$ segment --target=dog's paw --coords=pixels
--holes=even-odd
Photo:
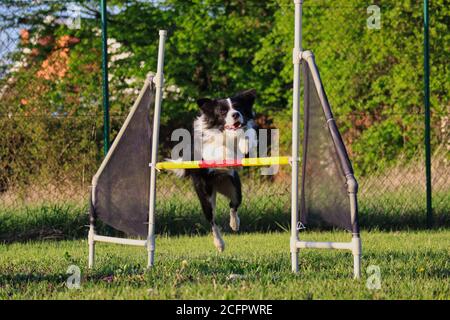
[[[222,238],[214,238],[214,244],[216,248],[219,252],[223,252],[225,249],[225,244]]]
[[[236,212],[232,210],[230,212],[230,222],[229,224],[231,228],[234,232],[238,232],[239,231],[240,223],[240,219]]]
[[[256,152],[258,144],[257,140],[249,139],[241,139],[238,144],[239,149],[242,154],[245,155]]]
[[[247,139],[243,138],[239,140],[238,145],[240,152],[245,155],[246,154],[248,154],[249,149],[248,145],[249,146]]]
[[[223,252],[225,248],[225,243],[221,236],[220,232],[217,226],[214,226],[212,229],[213,237],[213,241],[216,248],[219,252]]]
[[[257,137],[256,133],[254,129],[249,129],[245,134],[245,136],[243,136],[239,139],[238,146],[242,154],[246,155],[250,153],[255,153],[257,149],[258,143]]]

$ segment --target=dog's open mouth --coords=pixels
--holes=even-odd
[[[230,125],[225,125],[224,129],[225,128],[227,130],[236,130],[240,128],[242,128],[243,124],[239,121],[235,122],[234,124]]]

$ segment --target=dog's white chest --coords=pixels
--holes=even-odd
[[[226,160],[241,160],[251,150],[256,149],[257,145],[257,138],[255,130],[252,128],[246,131],[242,129],[236,130],[227,130],[223,131],[216,129],[205,129],[203,120],[200,116],[194,123],[194,133],[196,136],[195,141],[200,142],[200,146],[196,145],[196,150],[201,150],[202,159],[206,161],[224,162]]]
[[[221,162],[232,159],[239,160],[243,158],[242,152],[238,152],[237,147],[239,147],[239,137],[236,135],[231,135],[221,132],[215,133],[206,133],[202,140],[202,156],[203,160]]]

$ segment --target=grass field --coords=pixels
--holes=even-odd
[[[312,250],[301,251],[301,272],[297,275],[290,273],[289,240],[290,210],[289,187],[283,181],[269,184],[245,183],[247,197],[240,209],[242,235],[231,235],[228,226],[228,201],[219,196],[216,222],[224,228],[227,250],[222,254],[216,253],[209,235],[210,227],[202,216],[197,197],[185,187],[188,182],[161,179],[157,207],[157,265],[150,271],[145,271],[146,251],[142,248],[97,244],[97,263],[95,270],[87,270],[87,232],[88,219],[85,192],[73,198],[57,190],[57,196],[41,197],[45,192],[9,203],[0,196],[0,299],[234,299],[450,299],[450,202],[448,196],[448,185],[433,193],[435,231],[425,231],[426,221],[423,188],[413,184],[399,189],[394,185],[374,182],[385,180],[377,178],[360,191],[360,224],[363,230],[363,278],[359,281],[352,280],[352,257],[350,253]],[[327,241],[349,241],[349,235],[342,232],[323,231],[319,232],[309,231],[306,240]],[[68,289],[65,284],[68,277],[67,270],[73,264],[81,269],[81,289]],[[377,290],[368,289],[366,283],[370,275],[365,271],[370,265],[379,266],[381,274],[381,288]],[[104,235],[121,235],[116,231],[98,222],[97,231]]]
[[[216,253],[209,236],[158,237],[157,244],[156,266],[150,271],[145,271],[146,251],[142,248],[103,244],[97,244],[97,267],[91,271],[87,270],[87,244],[85,240],[56,241],[41,241],[0,245],[0,299],[220,299],[424,299],[450,299],[450,230],[436,231],[384,232],[363,232],[363,278],[359,281],[351,280],[352,260],[350,253],[318,250],[306,250],[301,252],[301,272],[296,275],[290,273],[289,233],[252,233],[237,235],[225,234],[226,250],[223,254]],[[65,284],[67,277],[66,271],[71,264],[81,267],[81,289],[68,289]],[[381,289],[371,290],[365,286],[369,275],[365,271],[369,265],[379,266],[381,273]],[[348,240],[348,234],[340,232],[309,232],[307,238],[313,240]]]

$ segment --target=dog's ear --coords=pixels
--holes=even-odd
[[[213,112],[214,110],[215,101],[208,98],[202,98],[197,100],[197,103],[199,107],[203,112],[208,114]]]
[[[250,89],[243,91],[239,92],[235,98],[236,99],[240,101],[244,106],[249,107],[251,108],[253,105],[255,101],[256,97],[256,90],[254,89]]]
[[[252,110],[256,97],[256,90],[254,89],[251,89],[240,92],[234,98],[238,103],[238,105],[242,107],[242,109],[246,115],[246,116],[250,118],[254,117],[254,114]]]
[[[197,102],[198,105],[201,109],[202,107],[202,106],[211,102],[212,100],[208,98],[200,98],[202,99],[198,99]]]

